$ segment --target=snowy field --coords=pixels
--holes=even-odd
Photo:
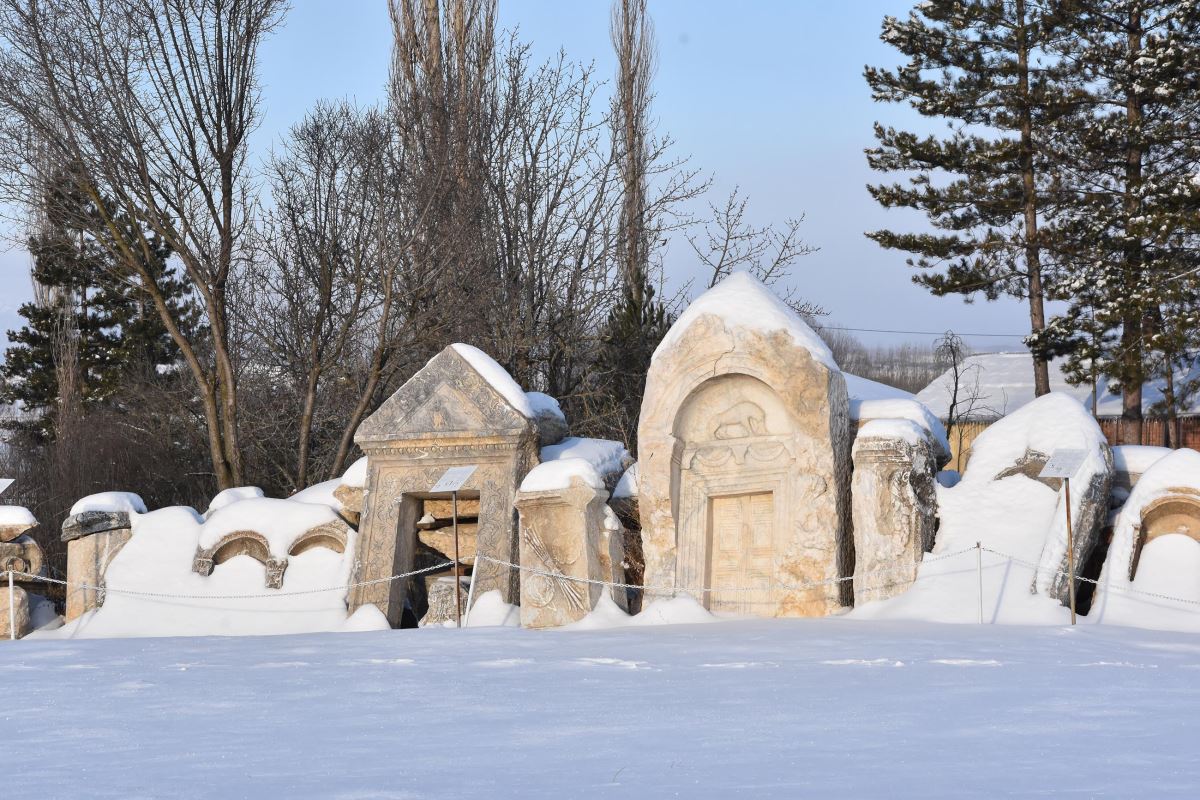
[[[1200,775],[1194,744],[1200,729],[1200,635],[1096,626],[1074,628],[956,625],[836,619],[741,621],[602,631],[455,630],[437,629],[265,637],[30,641],[0,646],[0,674],[4,690],[0,771],[29,797],[304,797],[384,798],[467,797],[979,797],[1047,795],[1079,797],[1198,796]]]

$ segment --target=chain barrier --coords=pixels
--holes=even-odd
[[[1136,589],[1130,586],[1114,586],[1110,584],[1103,587],[1103,591],[1111,591],[1131,595],[1138,595],[1151,598],[1200,606],[1200,600],[1181,598],[1159,593]],[[1060,568],[1045,567],[1030,561],[1001,552],[985,546],[980,546],[982,550],[988,552],[1042,573],[1050,573],[1054,575],[1069,576],[1068,572]],[[1075,580],[1101,587],[1099,580],[1084,577],[1079,575],[1075,575]]]
[[[677,595],[683,593],[701,596],[716,593],[755,593],[779,591],[800,591],[904,571],[978,551],[986,552],[1038,572],[1066,576],[1067,572],[1059,568],[1044,567],[1034,562],[982,545],[977,545],[946,553],[928,554],[917,564],[901,564],[866,573],[795,584],[774,584],[756,587],[673,587],[652,586],[580,577],[523,565],[477,553],[474,560],[554,580],[655,594]],[[17,578],[25,582],[41,582],[75,589],[156,599],[181,600],[242,600],[310,595],[331,592],[347,592],[357,588],[393,582],[447,569],[453,566],[453,561],[446,561],[431,566],[381,578],[313,589],[222,595],[151,592],[98,586],[11,570],[4,573],[10,578]],[[1107,585],[1103,590],[1198,606],[1200,601],[1121,586]],[[876,589],[907,583],[916,583],[916,579],[868,587]],[[1099,586],[1100,581],[1076,575],[1076,580]]]

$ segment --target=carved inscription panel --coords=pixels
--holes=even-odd
[[[771,603],[769,587],[774,570],[775,513],[773,492],[736,495],[710,498],[710,566],[709,586],[715,590],[709,596],[708,605],[711,610],[743,614],[761,614]],[[747,591],[757,588],[761,591]]]

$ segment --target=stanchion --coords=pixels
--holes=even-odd
[[[984,624],[983,599],[982,562],[982,551],[981,542],[977,541],[976,545],[977,559],[978,602],[978,620],[979,624]]]
[[[1074,548],[1072,522],[1070,486],[1070,477],[1065,477],[1064,483],[1066,514],[1067,536],[1068,566],[1069,591],[1071,618],[1071,624],[1076,626],[1076,602]]]
[[[10,640],[16,640],[16,623],[14,573],[10,568],[7,572],[9,598],[9,612]]]

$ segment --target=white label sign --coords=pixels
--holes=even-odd
[[[2,494],[14,483],[14,479],[0,479],[0,494]]]
[[[1087,457],[1088,451],[1081,449],[1061,449],[1054,451],[1039,474],[1039,478],[1071,478],[1079,471]]]
[[[478,468],[474,465],[469,466],[453,467],[448,469],[429,491],[432,493],[445,493],[458,491]]]

